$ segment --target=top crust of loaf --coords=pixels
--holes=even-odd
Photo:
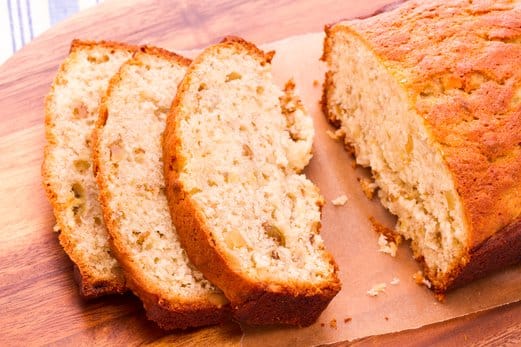
[[[190,118],[193,111],[189,110],[190,105],[185,99],[193,97],[194,84],[203,80],[195,80],[200,66],[208,59],[225,59],[220,56],[221,51],[229,50],[235,55],[248,55],[262,67],[270,63],[273,53],[264,53],[253,45],[239,38],[228,38],[221,43],[208,48],[194,60],[180,86],[167,121],[164,142],[165,177],[167,184],[167,195],[174,222],[180,235],[180,239],[192,262],[214,283],[220,287],[231,302],[235,317],[240,321],[250,324],[270,324],[279,323],[305,326],[313,323],[321,312],[340,289],[340,283],[337,276],[337,267],[331,256],[321,248],[321,256],[331,272],[321,280],[315,280],[304,283],[295,279],[274,281],[256,280],[254,275],[247,275],[240,262],[233,261],[221,247],[225,247],[222,241],[215,239],[207,218],[195,199],[181,175],[189,160],[183,152],[183,140],[180,133],[183,121]],[[309,155],[306,160],[286,163],[288,173],[302,180],[307,180],[296,173],[303,169],[309,159]],[[323,201],[314,187],[311,192],[317,212]],[[248,146],[245,156],[255,155]],[[315,236],[322,242],[318,233],[318,224]],[[220,229],[218,226],[215,230],[217,236]],[[311,150],[310,142],[307,151]]]
[[[92,93],[100,96],[113,73],[117,71],[118,66],[129,58],[136,47],[129,45],[104,41],[100,42],[73,40],[71,44],[70,53],[59,69],[45,103],[45,125],[47,142],[42,167],[43,184],[48,198],[52,205],[60,235],[60,243],[75,265],[75,274],[80,286],[80,292],[83,296],[92,297],[113,293],[120,293],[126,290],[124,277],[116,261],[109,253],[108,239],[100,210],[93,228],[98,230],[91,235],[89,226],[77,226],[69,214],[72,196],[68,197],[71,193],[63,185],[75,175],[75,168],[83,171],[81,180],[90,188],[80,194],[86,200],[85,204],[90,204],[93,212],[99,210],[97,199],[97,191],[90,167],[90,146],[87,142],[81,146],[80,154],[76,153],[78,149],[73,150],[65,135],[68,135],[83,141],[83,137],[90,139],[90,132],[97,117],[98,107],[97,100],[91,105],[86,105],[82,93]],[[113,66],[108,69],[106,75],[95,76],[99,79],[100,89],[85,91],[84,89],[76,91],[69,84],[81,83],[80,78],[71,77],[71,73],[81,74],[81,64],[91,65],[109,63],[111,59],[117,59]],[[60,114],[56,107],[64,97],[58,90],[64,86],[69,89],[68,93],[77,93],[79,107],[77,124],[73,134],[69,131],[60,130],[59,122],[74,122],[73,105],[65,104],[61,107],[70,107],[66,112],[71,114]],[[87,228],[86,238],[92,238],[99,234],[98,247],[82,249],[78,240],[85,237],[83,228]],[[92,54],[92,61],[82,61],[81,54]],[[102,263],[112,269],[100,270],[96,268]],[[57,154],[74,153],[60,159]],[[64,165],[72,165],[69,169],[59,168]],[[91,252],[96,261],[88,259]],[[80,119],[91,123],[80,124]],[[93,183],[95,191],[89,191]],[[87,67],[87,71],[98,67]]]
[[[453,178],[463,206],[468,235],[467,251],[469,255],[437,289],[442,292],[450,286],[462,283],[461,278],[477,277],[476,272],[482,273],[521,261],[521,251],[511,251],[507,249],[519,244],[521,209],[521,72],[517,67],[521,58],[521,9],[519,1],[463,1],[459,0],[441,1],[409,1],[394,10],[367,19],[342,22],[326,28],[327,37],[325,42],[323,59],[328,61],[332,48],[334,34],[341,31],[358,37],[376,57],[408,95],[410,107],[424,119]],[[464,266],[479,255],[474,264],[481,263],[481,268],[472,270]],[[486,256],[504,260],[496,263],[482,260]],[[324,108],[332,122],[337,123],[335,116]],[[498,237],[504,238],[505,242],[498,242]],[[327,80],[324,100],[327,99]],[[505,258],[502,253],[511,255]]]
[[[161,139],[167,113],[178,84],[190,62],[186,58],[160,48],[144,46],[128,61],[122,65],[119,71],[111,80],[101,103],[96,130],[93,135],[95,172],[100,191],[100,201],[114,254],[122,266],[129,288],[143,301],[148,317],[164,329],[175,329],[201,326],[219,323],[229,319],[229,308],[223,294],[188,264],[173,228],[164,194],[162,161],[156,161],[162,158]],[[153,91],[149,90],[152,78],[155,82]],[[147,136],[140,136],[143,130]]]

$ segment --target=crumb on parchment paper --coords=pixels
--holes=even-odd
[[[344,324],[346,324],[350,322],[351,320],[352,322],[352,318],[350,317],[346,317],[344,320]]]
[[[380,293],[385,292],[386,287],[387,287],[385,283],[380,283],[375,285],[369,290],[367,292],[368,295],[374,297],[378,296]]]
[[[379,251],[380,252],[388,254],[394,257],[396,256],[397,248],[397,247],[396,243],[392,241],[388,241],[386,236],[382,234],[380,234],[378,239]]]
[[[329,323],[329,326],[332,328],[337,329],[337,321],[336,319],[332,319]]]
[[[376,183],[371,179],[366,177],[359,177],[358,180],[363,192],[369,200],[373,199],[374,195],[375,192],[378,187]]]
[[[379,235],[378,242],[379,249],[377,251],[388,254],[394,257],[402,240],[402,237],[394,231],[378,222],[374,217],[370,217],[369,220],[371,222],[373,230]]]
[[[331,201],[334,206],[341,206],[346,204],[348,200],[347,196],[344,194],[337,197]]]
[[[397,277],[393,277],[393,278],[390,282],[391,285],[398,285],[400,283],[400,279]]]
[[[332,131],[328,129],[327,128],[326,133],[331,139],[335,140],[335,141],[339,139],[339,137],[335,134],[337,133]]]
[[[417,271],[417,272],[412,275],[414,276],[412,276],[415,281],[415,283],[419,285],[423,285],[430,289],[432,285],[430,281],[424,277],[423,272],[421,271]]]
[[[313,79],[313,86],[316,87],[320,86],[320,82],[319,81],[315,79],[314,81]]]

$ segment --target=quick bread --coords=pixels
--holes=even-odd
[[[314,132],[311,118],[304,110],[300,101],[293,93],[294,84],[288,83],[285,93],[273,83],[270,67],[273,52],[266,53],[242,39],[232,38],[207,48],[193,61],[180,85],[167,121],[164,140],[164,164],[167,195],[173,220],[183,245],[191,261],[211,282],[220,287],[230,301],[236,320],[250,324],[271,324],[278,323],[306,326],[315,321],[321,312],[340,289],[336,263],[326,249],[319,233],[323,200],[316,186],[303,175],[299,173],[310,160]]]
[[[60,243],[74,264],[79,281],[80,293],[85,296],[91,297],[112,293],[120,293],[126,290],[124,277],[116,259],[112,256],[100,206],[98,202],[98,190],[92,170],[91,149],[91,136],[99,111],[99,102],[107,87],[109,81],[123,63],[131,57],[135,47],[111,42],[94,42],[74,40],[71,46],[70,53],[59,69],[45,102],[45,127],[47,140],[42,168],[43,184],[54,211]]]
[[[142,300],[148,317],[164,329],[186,328],[219,323],[229,317],[229,307],[223,293],[204,278],[202,274],[192,266],[180,244],[171,220],[165,193],[162,158],[162,137],[166,122],[166,117],[179,83],[183,77],[190,61],[178,55],[159,48],[144,47],[126,62],[112,79],[100,107],[100,114],[94,136],[94,157],[96,176],[100,191],[100,199],[114,254],[121,264],[130,289]]]
[[[358,164],[371,168],[382,204],[398,217],[396,231],[412,241],[412,248],[434,290],[441,293],[493,271],[521,261],[521,71],[518,67],[521,57],[521,3],[517,1],[429,1],[408,1],[396,9],[367,19],[343,22],[327,27],[323,58],[328,66],[324,90],[323,107],[328,119],[345,134],[345,142],[352,147]]]

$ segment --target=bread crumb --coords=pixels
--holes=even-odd
[[[400,283],[400,279],[396,277],[394,277],[390,282],[391,285],[398,285]]]
[[[360,177],[362,178],[358,178],[358,180],[362,189],[362,190],[366,196],[369,200],[373,199],[374,195],[375,192],[378,187],[376,183],[374,183],[371,179],[364,177]]]
[[[384,318],[387,322],[389,319],[389,317],[385,316]]]
[[[336,319],[332,319],[329,324],[331,328],[337,329],[337,323]]]
[[[57,225],[59,224],[55,224],[53,227],[53,231],[58,233],[59,232],[61,231],[59,226]]]
[[[369,221],[371,222],[373,229],[377,234],[381,234],[385,235],[386,239],[395,243],[397,246],[400,245],[402,240],[402,236],[397,233],[393,230],[387,227],[380,223],[373,217],[369,217]]]
[[[351,320],[352,322],[352,318],[350,317],[348,317],[344,319],[344,324],[346,324],[350,322]]]
[[[430,289],[432,285],[430,281],[425,278],[422,271],[419,271],[414,274],[413,273],[413,278],[418,285],[423,285]]]
[[[381,233],[378,239],[379,251],[380,252],[385,253],[390,255],[393,257],[396,257],[397,247],[396,243],[392,241],[388,241],[386,235],[382,234]]]
[[[332,139],[336,141],[337,139],[338,141],[338,135],[337,137],[336,132],[334,132],[328,129],[327,131],[326,129],[326,134]]]
[[[337,206],[341,206],[346,204],[348,200],[347,196],[344,194],[342,195],[341,195],[331,201],[333,205]]]
[[[436,293],[435,295],[435,299],[436,298],[438,302],[442,303],[444,302],[446,297],[445,294],[441,293]]]
[[[325,326],[325,323],[321,323],[320,326],[323,327]]]
[[[385,291],[386,287],[386,284],[384,283],[380,283],[375,285],[372,288],[366,292],[370,296],[376,297],[377,296],[381,293]]]
[[[316,80],[313,80],[313,85],[314,87],[318,87],[320,85],[318,80],[314,79]]]

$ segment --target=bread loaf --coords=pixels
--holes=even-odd
[[[98,200],[98,189],[93,175],[91,155],[91,134],[97,118],[100,98],[104,94],[110,78],[115,74],[123,62],[131,57],[134,47],[110,42],[89,42],[76,40],[72,42],[70,53],[61,66],[45,102],[45,124],[47,141],[42,168],[43,182],[47,195],[53,207],[61,244],[74,264],[79,278],[81,294],[88,297],[125,291],[125,281],[118,263],[112,255],[108,242],[108,238]]]
[[[126,62],[112,79],[100,107],[100,114],[94,138],[94,159],[97,179],[100,189],[100,199],[111,240],[112,248],[123,269],[129,287],[143,301],[148,317],[164,329],[185,328],[218,323],[226,319],[229,311],[225,296],[189,264],[186,254],[181,247],[170,217],[164,187],[161,141],[167,115],[179,82],[182,78],[190,61],[180,56],[158,48],[144,47]]]
[[[521,71],[518,67],[521,57],[521,6],[519,1],[428,1],[407,1],[397,9],[366,19],[343,22],[327,27],[323,58],[328,66],[324,91],[323,106],[329,120],[345,132],[345,142],[352,147],[358,164],[371,168],[382,204],[398,217],[396,231],[411,241],[415,257],[424,265],[424,272],[437,292],[443,292],[487,273],[521,261]]]
[[[269,64],[274,53],[264,53],[255,46],[240,39],[230,39],[206,49],[194,60],[180,86],[167,120],[164,143],[165,176],[171,213],[182,243],[190,259],[208,279],[221,288],[230,301],[236,320],[250,324],[269,324],[280,323],[306,326],[312,323],[340,289],[336,263],[325,249],[320,233],[320,211],[323,201],[316,186],[303,175],[299,173],[309,161],[314,133],[312,121],[293,92],[293,85],[289,84],[285,94],[273,82]]]

